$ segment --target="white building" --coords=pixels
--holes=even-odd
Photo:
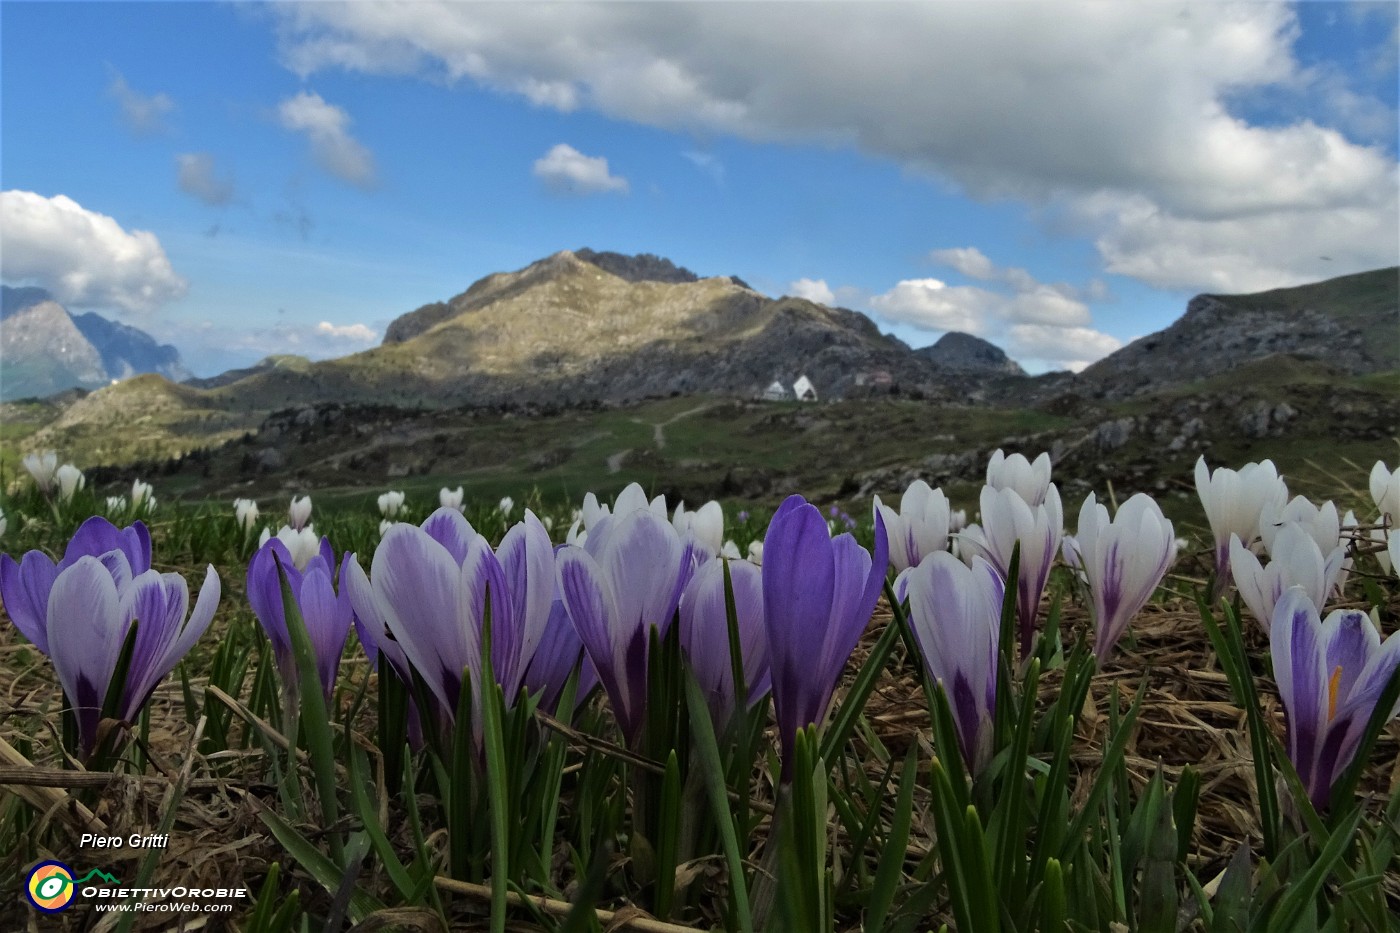
[[[776,380],[766,389],[762,392],[761,398],[766,401],[783,401],[790,398],[787,388],[780,381]]]
[[[804,373],[797,380],[793,386],[793,393],[799,401],[817,401],[817,394],[814,385]]]

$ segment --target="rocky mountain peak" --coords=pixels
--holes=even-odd
[[[915,354],[946,371],[961,373],[988,375],[1024,375],[1023,368],[998,347],[983,339],[961,332],[947,332],[932,345],[914,351]]]

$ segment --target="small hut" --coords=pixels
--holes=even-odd
[[[761,394],[761,398],[766,401],[783,401],[790,398],[787,388],[778,380],[775,379]]]
[[[793,386],[793,393],[799,401],[817,401],[818,397],[814,385],[804,373],[797,380]]]

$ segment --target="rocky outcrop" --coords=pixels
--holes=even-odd
[[[1345,373],[1357,374],[1400,369],[1400,270],[1392,268],[1342,277],[1317,284],[1250,295],[1199,295],[1189,302],[1185,314],[1168,328],[1137,340],[1084,370],[1076,380],[1076,390],[1099,398],[1120,399],[1227,374],[1245,364],[1273,356],[1325,363]]]
[[[959,332],[948,332],[932,345],[912,352],[948,373],[975,375],[1025,375],[1024,369],[997,346],[972,335]]]

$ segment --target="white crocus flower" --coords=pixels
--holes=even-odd
[[[1029,654],[1040,602],[1051,566],[1059,553],[1063,529],[1063,516],[1060,496],[1054,484],[1049,484],[1042,504],[1032,507],[1013,489],[984,486],[980,498],[984,555],[1004,578],[1008,577],[1010,560],[1016,544],[1020,546],[1017,585],[1017,609],[1022,653]],[[962,558],[970,564],[974,555],[965,553]],[[971,540],[964,534],[963,542]]]
[[[1233,535],[1230,544],[1230,559],[1240,597],[1264,630],[1268,631],[1272,623],[1275,605],[1290,586],[1301,586],[1319,613],[1335,587],[1345,554],[1345,547],[1338,545],[1324,555],[1302,525],[1291,522],[1282,527],[1275,538],[1273,554],[1266,566]]]
[[[1394,542],[1400,538],[1400,531],[1391,531],[1388,536],[1384,530],[1377,528],[1370,531],[1370,538],[1374,543],[1383,545],[1382,549],[1375,553],[1383,572],[1389,574],[1393,569],[1400,573],[1400,564],[1395,563],[1391,556],[1394,552]]]
[[[1370,492],[1377,508],[1382,517],[1389,516],[1388,524],[1393,528],[1400,524],[1400,467],[1392,472],[1383,461],[1377,461],[1373,467],[1369,479]]]
[[[722,507],[717,501],[711,500],[695,511],[686,511],[684,502],[678,503],[672,521],[673,526],[682,537],[691,534],[711,554],[719,554],[723,547],[724,535],[724,517]]]
[[[382,519],[379,525],[379,533],[382,538],[388,530],[397,523],[388,519]]]
[[[43,495],[48,496],[54,488],[58,466],[56,451],[46,451],[42,453],[30,453],[23,458],[22,463],[25,468],[32,476],[38,488]]]
[[[289,508],[289,526],[295,530],[301,530],[308,526],[312,510],[312,501],[308,495],[299,499],[293,496]]]
[[[237,525],[246,533],[256,526],[259,515],[259,511],[256,501],[242,498],[236,498],[233,503]]]
[[[1141,493],[1131,496],[1110,522],[1107,508],[1097,502],[1094,494],[1090,493],[1080,510],[1076,550],[1090,589],[1095,627],[1095,655],[1103,662],[1132,619],[1146,604],[1174,561],[1176,550],[1173,528],[1153,499]]]
[[[1195,484],[1214,538],[1217,581],[1217,592],[1222,591],[1230,576],[1231,536],[1237,536],[1247,547],[1258,537],[1261,513],[1269,504],[1281,510],[1287,500],[1287,488],[1270,460],[1247,464],[1238,471],[1222,467],[1211,473],[1202,455],[1195,465]]]
[[[83,473],[75,466],[71,464],[64,464],[57,469],[55,476],[58,487],[59,501],[70,502],[74,494],[85,486],[85,478]]]
[[[440,506],[454,509],[459,512],[463,512],[464,491],[463,487],[459,485],[455,490],[451,490],[445,487],[441,488],[439,494]]]
[[[389,491],[378,496],[378,507],[383,517],[387,519],[394,519],[402,508],[405,500],[405,494],[401,491]]]
[[[757,565],[762,565],[763,559],[763,543],[760,539],[751,542],[748,548],[748,560]]]
[[[154,510],[155,502],[152,486],[140,480],[134,480],[131,491],[130,500],[133,512],[138,513],[144,511],[148,513]]]
[[[919,564],[927,554],[948,549],[951,514],[949,502],[941,489],[932,489],[923,479],[918,479],[907,488],[901,499],[899,513],[883,504],[877,495],[874,500],[874,514],[877,519],[883,515],[889,550],[890,563],[897,573]]]
[[[3,510],[0,510],[0,537],[2,539],[7,528],[7,522]]]
[[[294,564],[298,570],[304,570],[311,559],[320,552],[320,540],[310,524],[298,530],[285,525],[278,530],[276,537],[284,544],[291,556]],[[273,537],[268,529],[264,528],[259,540],[259,548]]]
[[[504,517],[509,518],[514,508],[514,502],[513,498],[507,496],[502,498],[498,504],[498,509]]]
[[[726,539],[723,544],[719,556],[725,559],[732,560],[738,560],[742,559],[742,555],[736,543],[733,539]]]
[[[1016,491],[1027,505],[1035,507],[1043,503],[1047,494],[1051,479],[1051,462],[1048,452],[1042,452],[1033,463],[1020,453],[1007,456],[998,448],[990,459],[986,474],[986,485],[996,489],[1011,489]]]
[[[1302,495],[1295,497],[1283,507],[1272,501],[1266,503],[1260,512],[1259,531],[1265,551],[1271,554],[1275,537],[1286,522],[1294,522],[1301,526],[1313,539],[1323,553],[1328,553],[1340,540],[1341,522],[1334,502],[1326,501],[1320,506],[1315,506]]]
[[[1386,554],[1391,565],[1391,570],[1395,571],[1397,576],[1400,576],[1400,533],[1394,533],[1390,535]],[[3,519],[0,519],[0,534],[3,534]]]
[[[110,496],[106,498],[106,510],[108,514],[115,515],[122,514],[127,511],[128,504],[125,496]]]

